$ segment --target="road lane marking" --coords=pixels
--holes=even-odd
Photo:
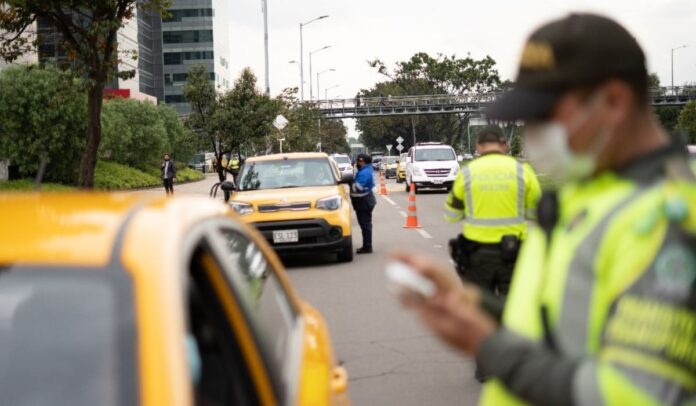
[[[400,214],[405,218],[407,217],[407,213],[403,211],[399,211]]]
[[[388,197],[387,196],[381,195],[384,199],[388,201],[391,205],[396,206],[396,203]]]
[[[433,237],[426,231],[422,229],[417,229],[417,231],[423,238],[428,239],[432,239]]]

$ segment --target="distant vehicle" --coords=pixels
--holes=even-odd
[[[372,159],[372,165],[374,170],[380,170],[383,157],[382,155],[377,155],[379,156],[373,156]]]
[[[338,154],[334,154],[330,156],[334,161],[339,169],[341,175],[346,174],[352,174],[354,173],[353,169],[353,165],[350,157],[346,155]]]
[[[408,161],[408,153],[404,153],[400,155],[399,161],[397,166],[397,170],[396,179],[397,183],[402,183],[405,181],[406,177],[406,165]]]
[[[474,158],[474,156],[472,154],[466,153],[464,154],[462,155],[464,156],[462,156],[464,160],[473,160]]]
[[[259,233],[241,222],[229,206],[206,198],[155,199],[137,194],[73,193],[7,194],[0,196],[0,225],[0,277],[2,362],[0,368],[3,405],[183,405],[196,404],[299,404],[326,405],[347,404],[347,374],[337,363],[323,316],[296,293],[280,261]]]
[[[436,142],[428,142],[424,143],[419,143],[409,149],[408,160],[406,167],[406,190],[410,190],[410,185],[414,183],[416,192],[420,189],[425,188],[436,188],[450,190],[460,169],[460,166],[455,151],[451,146]]]
[[[215,158],[214,153],[209,152],[207,153],[199,153],[194,155],[188,163],[188,167],[200,171],[204,173],[210,172],[214,162]]]
[[[237,179],[237,189],[231,196],[230,204],[245,222],[255,226],[278,253],[314,253],[321,252],[336,253],[340,263],[353,261],[351,210],[347,189],[342,185],[352,181],[353,173],[340,173],[336,164],[323,152],[278,154],[248,158],[243,166]]]
[[[696,145],[689,145],[688,148],[689,154],[692,159],[696,159]]]
[[[392,156],[391,157],[387,157],[383,159],[381,169],[384,172],[387,179],[396,177],[397,165],[400,157]]]

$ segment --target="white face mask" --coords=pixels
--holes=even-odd
[[[597,136],[593,146],[589,151],[581,154],[573,152],[569,144],[569,138],[570,130],[560,123],[552,121],[525,126],[523,140],[524,148],[531,165],[540,173],[548,176],[559,182],[576,181],[590,177],[596,171],[598,158],[610,138],[609,131],[603,130]],[[574,121],[573,129],[581,127],[590,117],[594,109],[590,108]]]

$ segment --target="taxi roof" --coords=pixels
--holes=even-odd
[[[155,222],[148,225],[154,228],[152,232],[156,237],[157,227],[161,227],[171,234],[172,220],[181,222],[226,212],[225,206],[205,198],[183,198],[171,199],[149,196],[139,193],[107,193],[78,192],[74,193],[8,193],[0,195],[0,264],[45,264],[57,266],[101,266],[109,264],[119,232],[127,222],[132,213],[157,212],[162,216],[149,216]],[[171,211],[186,213],[176,216],[166,215]],[[154,237],[142,235],[138,238],[150,238]],[[195,203],[187,202],[194,199]]]
[[[276,154],[261,156],[251,157],[247,158],[246,162],[251,163],[256,162],[260,162],[280,160],[286,159],[291,160],[296,159],[319,158],[328,158],[328,154],[321,152],[298,152],[294,153],[290,153]]]

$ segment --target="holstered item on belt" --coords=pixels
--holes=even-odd
[[[457,270],[460,275],[464,275],[467,269],[470,269],[471,265],[472,242],[467,239],[460,233],[456,238],[450,239],[448,243],[449,247],[450,255],[456,265]]]
[[[501,259],[506,263],[514,263],[517,259],[519,253],[521,242],[517,236],[513,235],[506,235],[502,237],[501,244]]]

